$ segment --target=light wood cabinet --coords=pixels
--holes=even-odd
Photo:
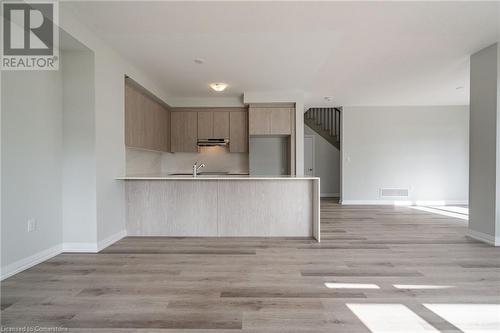
[[[225,111],[201,111],[197,112],[198,116],[198,139],[225,139],[229,138],[229,112]]]
[[[270,125],[271,129],[270,131],[272,135],[290,135],[292,131],[292,118],[291,120],[292,113],[290,108],[272,108],[270,115]]]
[[[171,110],[171,152],[198,152],[197,141],[203,139],[230,139],[229,148],[229,152],[248,152],[248,112],[246,108],[179,108]]]
[[[249,135],[270,135],[271,133],[270,123],[271,111],[269,108],[257,108],[249,110]]]
[[[198,130],[198,139],[212,139],[213,137],[213,127],[214,123],[213,118],[213,112],[197,112]]]
[[[197,152],[198,150],[197,146],[198,130],[198,121],[197,112],[181,111],[171,111],[171,152]]]
[[[229,127],[229,136],[230,140],[229,147],[230,152],[234,152],[243,153],[248,152],[248,112],[229,112],[229,119],[230,122]]]
[[[169,151],[170,144],[169,125],[170,116],[168,108],[162,105],[147,93],[140,88],[126,81],[125,88],[125,144],[127,147],[151,150],[160,151]]]
[[[218,112],[213,112],[213,138],[217,139],[222,138],[226,139],[230,137],[230,113],[225,111],[216,111]]]
[[[292,135],[292,120],[293,108],[287,107],[256,107],[249,110],[249,131],[250,135]]]

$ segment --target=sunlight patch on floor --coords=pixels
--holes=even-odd
[[[466,333],[487,333],[500,332],[500,304],[424,304],[424,306]]]
[[[408,208],[427,212],[460,219],[464,220],[468,220],[468,211],[467,214],[461,213],[463,207],[447,206],[408,206]]]
[[[403,304],[347,304],[350,310],[374,333],[405,333],[410,332],[414,333],[427,332],[440,332]]]
[[[432,205],[428,207],[430,207],[436,209],[445,211],[452,212],[464,215],[469,215],[469,209],[468,207],[454,206],[432,206]]]
[[[326,282],[325,285],[327,288],[334,289],[380,289],[379,285],[374,284],[370,284],[352,283],[332,283]]]
[[[393,286],[397,289],[443,289],[454,288],[454,286],[442,285],[419,285],[401,284],[394,284]]]

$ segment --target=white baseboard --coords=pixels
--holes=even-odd
[[[34,266],[55,256],[61,253],[62,248],[60,244],[55,246],[44,250],[26,258],[17,261],[6,266],[1,268],[1,276],[0,280],[3,280],[22,271]]]
[[[338,197],[340,196],[339,193],[320,193],[320,197]]]
[[[127,234],[126,230],[123,230],[102,240],[98,242],[98,247],[97,245],[98,251],[100,251],[118,241],[123,238],[127,236]]]
[[[22,271],[34,266],[51,258],[61,253],[67,252],[90,253],[96,253],[119,240],[126,236],[127,232],[123,230],[97,243],[63,243],[37,253],[33,255],[10,264],[1,268],[0,276],[0,280],[3,280]]]
[[[390,201],[388,200],[342,200],[341,204],[344,205],[394,205],[395,201],[391,200]]]
[[[107,247],[121,239],[127,235],[126,230],[123,230],[102,240],[96,243],[64,243],[62,249],[63,247],[63,252],[91,253],[97,253],[103,249]]]
[[[394,205],[405,206],[416,205],[418,200],[342,200],[341,203],[343,205]],[[468,201],[460,200],[438,200],[434,202],[439,202],[445,205],[468,205]],[[432,201],[428,201],[430,206],[433,206]]]
[[[62,251],[63,253],[67,252],[72,253],[70,252],[77,253],[97,253],[98,251],[98,247],[96,243],[80,243],[76,242],[78,243],[63,243],[62,246]]]
[[[500,246],[500,237],[496,237],[488,234],[473,230],[469,229],[468,230],[467,236],[476,240],[495,246]]]

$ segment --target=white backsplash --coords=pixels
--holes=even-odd
[[[153,174],[179,172],[191,172],[194,162],[205,163],[206,166],[200,171],[211,172],[225,172],[248,173],[249,167],[249,162],[248,153],[230,153],[226,147],[214,146],[216,147],[201,147],[198,153],[166,153],[127,148],[126,151],[126,171],[127,175],[142,174]]]
[[[206,172],[218,172],[222,171],[247,173],[249,169],[249,161],[247,153],[229,153],[228,148],[219,146],[215,146],[213,147],[200,147],[198,153],[165,153],[162,157],[162,171],[167,173],[172,172],[191,172],[193,163],[197,161],[206,165],[202,170]]]
[[[158,174],[162,172],[162,155],[165,153],[137,149],[127,148],[126,151],[126,175],[143,174]]]

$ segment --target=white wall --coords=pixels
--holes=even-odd
[[[63,202],[68,205],[68,200],[62,201],[63,157],[63,122],[70,119],[63,119],[62,103],[61,71],[2,72],[2,153],[2,279],[19,269],[25,268],[61,251],[63,239]],[[89,239],[82,250],[96,250],[123,236],[125,229],[125,211],[123,183],[114,179],[125,173],[124,120],[124,75],[128,75],[161,99],[168,100],[164,90],[144,73],[127,62],[97,36],[81,24],[66,7],[63,1],[60,6],[60,26],[78,41],[94,53],[93,81],[95,86],[94,125],[95,182],[92,189],[85,188],[95,194],[95,214],[90,210],[88,215],[77,222],[67,209],[64,217],[76,223],[64,229],[64,234],[71,242],[82,227],[81,223],[86,223]],[[32,217],[38,221],[38,231],[27,234],[27,219]],[[89,201],[77,208],[93,206]],[[89,152],[87,145],[84,149],[87,157]],[[73,191],[81,185],[73,184]],[[71,173],[68,167],[66,180]],[[68,191],[71,187],[63,188]]]
[[[60,67],[63,78],[63,149],[62,196],[63,238],[64,247],[70,250],[87,247],[88,243],[95,244],[97,240],[96,219],[96,174],[94,94],[95,90],[94,81],[94,54],[82,46],[82,50],[74,50],[61,52],[61,62]]]
[[[315,169],[314,172],[314,176],[321,178],[321,196],[338,196],[340,192],[340,154],[339,150],[307,126],[304,126],[304,131],[305,135],[313,135],[315,144],[314,159],[315,157],[314,165]]]
[[[469,117],[468,106],[403,106],[399,107],[343,107],[342,154],[342,200],[344,204],[355,203],[389,203],[395,201],[379,197],[379,188],[410,188],[410,198],[398,198],[394,200],[413,201],[443,201],[451,203],[466,203],[468,199],[468,135]]]
[[[124,141],[124,75],[128,75],[152,93],[164,101],[168,101],[165,90],[150,78],[149,74],[143,72],[125,60],[97,36],[81,24],[73,15],[70,9],[66,8],[65,3],[60,3],[60,26],[76,39],[95,53],[95,116],[96,170],[96,217],[97,239],[100,247],[123,234],[125,227],[125,218],[124,189],[123,182],[115,180],[115,177],[125,174],[125,163],[126,159]]]
[[[473,237],[493,244],[500,245],[500,204],[498,200],[500,196],[500,130],[500,94],[499,90],[500,74],[500,51],[497,43],[476,53],[471,56],[470,111],[470,179],[469,234]]]
[[[2,105],[2,132],[1,142],[2,152],[2,218],[1,227],[2,231],[1,258],[2,274],[7,271],[15,271],[27,263],[22,260],[30,257],[34,260],[50,254],[59,249],[62,237],[61,183],[62,157],[62,122],[61,73],[57,71],[4,71],[2,75],[1,107]],[[27,230],[27,221],[30,217],[36,219],[37,229],[30,234]]]

